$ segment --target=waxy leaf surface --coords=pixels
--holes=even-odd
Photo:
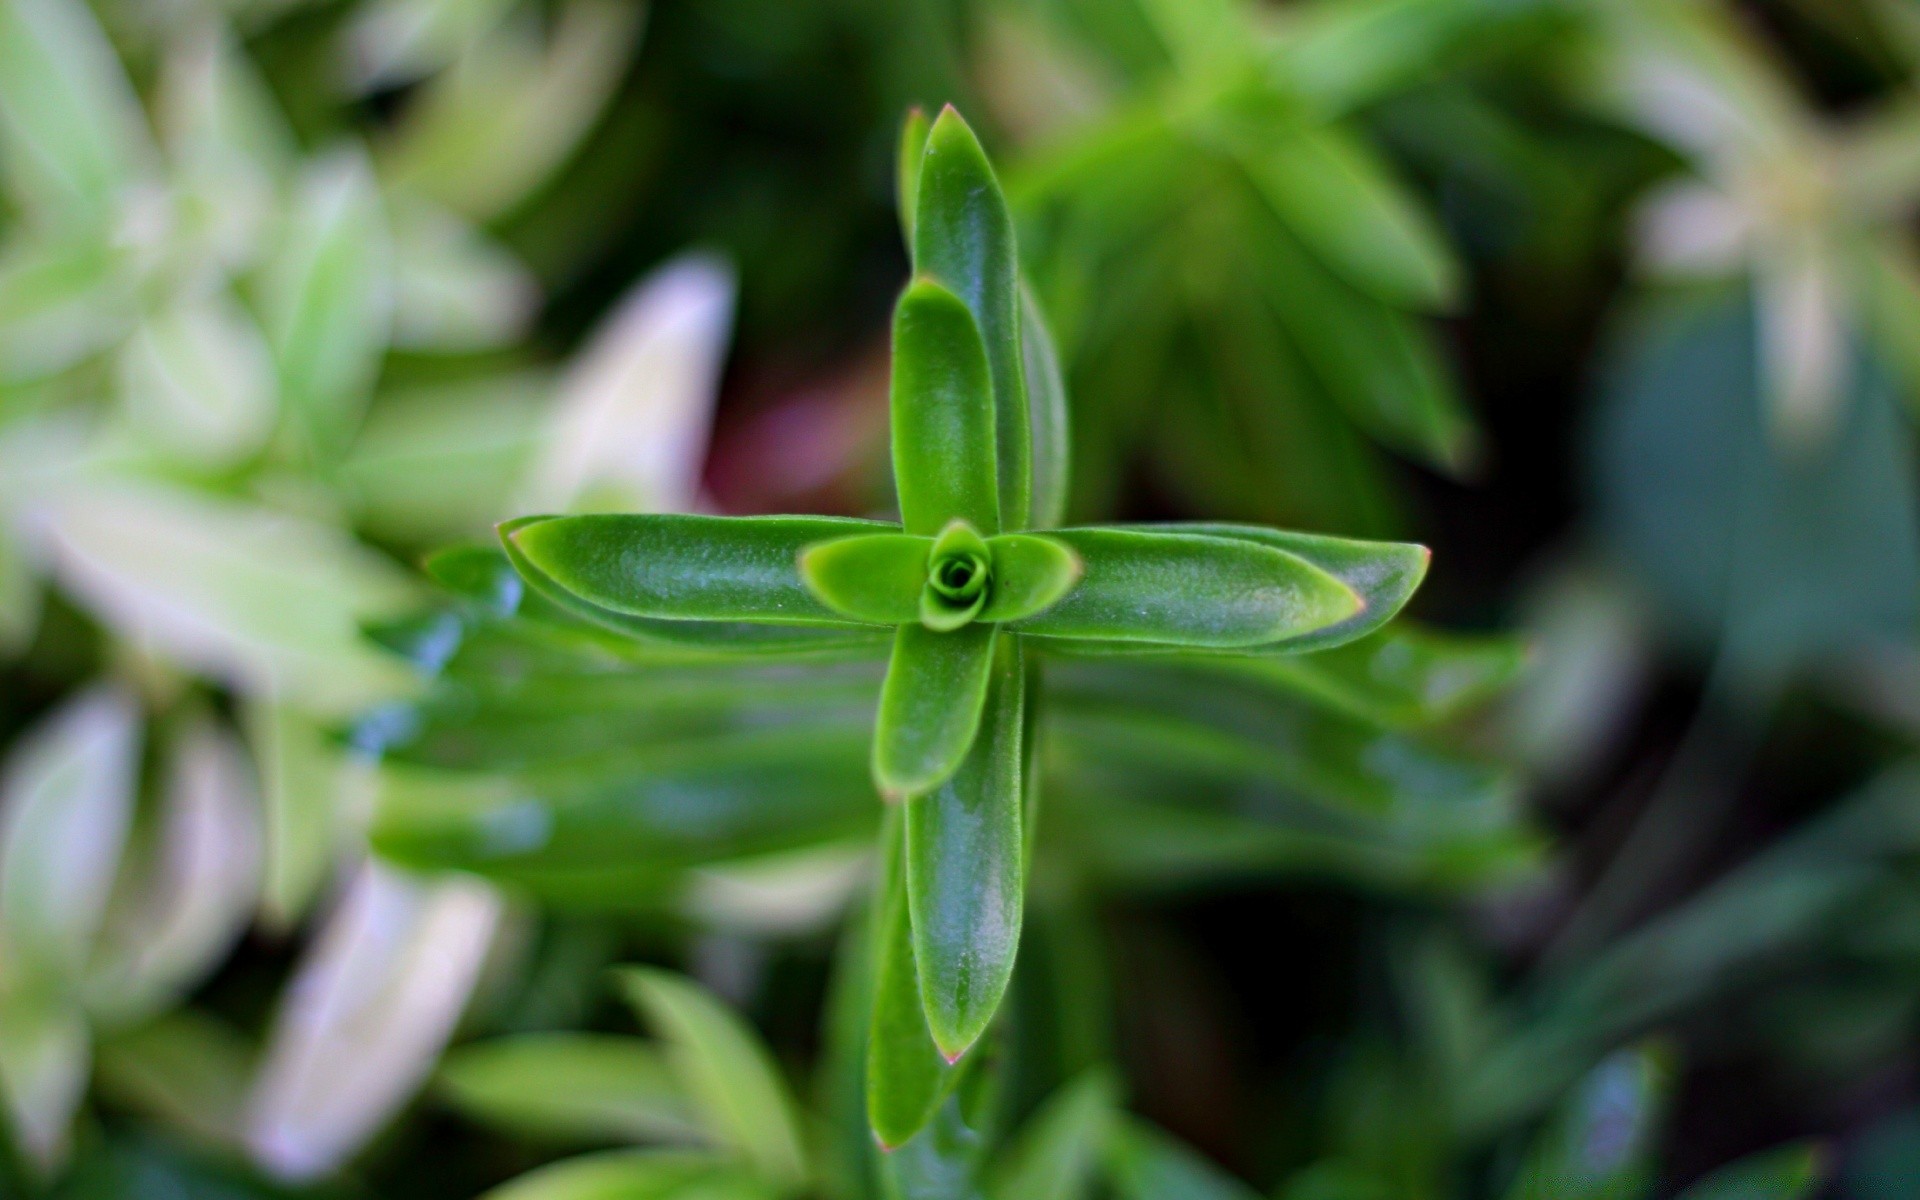
[[[1355,616],[1363,608],[1360,596],[1334,576],[1287,552],[1245,541],[1185,533],[1122,529],[1079,528],[1053,531],[1048,536],[1068,545],[1084,563],[1084,577],[1058,604],[1017,626],[1023,632],[1059,637],[1159,643],[1175,646],[1229,648],[1251,647],[1326,628]]]
[[[937,786],[961,766],[979,728],[992,668],[996,626],[979,624],[939,633],[916,623],[899,626],[881,696],[873,746],[873,776],[883,794],[896,798],[918,795]]]
[[[906,804],[907,871],[915,960],[929,1028],[944,1056],[954,1061],[969,1049],[991,1021],[1011,977],[1021,927],[1024,874],[1022,798],[1025,671],[1018,639],[1000,639],[979,731],[963,764],[944,784]]]
[[[937,283],[922,279],[910,286],[900,300],[894,317],[891,389],[892,454],[903,524],[909,533],[935,535],[951,520],[963,520],[988,534],[999,529],[1000,505],[995,478],[995,399],[986,351],[973,316],[964,301]]]
[[[812,594],[833,611],[854,620],[884,624],[898,624],[918,620],[920,598],[927,579],[929,557],[934,544],[933,538],[906,534],[879,533],[854,536],[817,544],[802,553],[799,564],[801,575]]]

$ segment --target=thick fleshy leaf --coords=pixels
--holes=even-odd
[[[1713,1172],[1681,1193],[1679,1200],[1799,1200],[1814,1193],[1820,1186],[1826,1173],[1826,1156],[1818,1143],[1798,1143],[1746,1156]]]
[[[1015,621],[1034,616],[1059,601],[1077,584],[1084,570],[1076,554],[1062,543],[1047,537],[1012,533],[988,540],[993,576],[991,596],[980,616],[985,621]]]
[[[777,1200],[781,1189],[714,1155],[691,1152],[622,1150],[574,1157],[544,1166],[485,1193],[482,1200]]]
[[[937,788],[912,798],[905,807],[907,876],[915,959],[929,1030],[946,1059],[954,1062],[972,1046],[993,1018],[1010,979],[1019,942],[1024,896],[1023,796],[1026,671],[1018,638],[1001,638],[994,652],[991,679],[973,745],[955,773]]]
[[[1160,1131],[1139,1121],[1127,1120],[1112,1133],[1108,1154],[1108,1172],[1119,1200],[1255,1200],[1260,1194]]]
[[[991,1193],[994,1200],[1082,1200],[1089,1195],[1119,1113],[1116,1081],[1110,1071],[1096,1068],[1071,1081],[1050,1097],[1027,1125],[995,1178]]]
[[[806,1179],[808,1170],[797,1120],[797,1108],[768,1051],[756,1032],[714,997],[683,977],[651,968],[630,968],[619,973],[623,991],[667,1044],[669,1061],[681,1086],[693,1100],[710,1135],[736,1151],[765,1178],[783,1186],[796,1186]]]
[[[992,670],[996,626],[978,623],[948,632],[936,632],[916,623],[901,625],[896,633],[886,679],[882,688],[873,744],[873,777],[883,796],[898,799],[921,794],[940,784],[961,766],[978,732]]]
[[[0,136],[5,168],[0,174],[21,205],[52,226],[63,223],[102,224],[111,217],[124,189],[155,157],[138,100],[105,35],[84,0],[11,0],[0,8]]]
[[[785,653],[808,655],[860,654],[885,644],[878,639],[885,631],[866,622],[852,622],[832,614],[807,596],[808,602],[829,615],[803,624],[654,618],[608,608],[555,580],[526,556],[515,537],[521,529],[561,518],[531,517],[502,522],[497,528],[505,555],[528,589],[522,603],[530,615],[583,622],[590,627],[609,629],[643,644],[698,653],[712,652]],[[836,534],[857,530],[889,531],[898,528],[877,523],[851,522],[834,526]],[[792,575],[799,581],[796,544]],[[729,521],[737,518],[696,518]],[[825,521],[832,518],[800,518]]]
[[[915,964],[906,863],[904,818],[894,815],[883,832],[884,863],[876,895],[875,930],[871,943],[873,956],[872,1011],[867,1030],[865,1089],[867,1120],[883,1149],[903,1146],[925,1127],[956,1085],[962,1070],[948,1063],[931,1038]]]
[[[1053,528],[1064,522],[1071,484],[1071,430],[1066,383],[1055,344],[1032,288],[1023,282],[1021,290],[1022,345],[1025,379],[1029,395],[1033,473],[1030,526],[1037,529]]]
[[[896,201],[899,221],[909,254],[912,253],[920,171],[925,154],[931,124],[923,109],[913,107],[903,122],[896,163]]]
[[[851,620],[896,625],[918,619],[920,595],[927,580],[928,563],[934,539],[906,534],[879,533],[832,540],[809,547],[800,555],[799,570],[808,588],[823,604]]]
[[[1197,522],[1165,526],[1139,526],[1234,538],[1276,548],[1296,556],[1338,578],[1359,596],[1364,607],[1348,620],[1284,641],[1284,647],[1293,653],[1320,650],[1358,639],[1385,625],[1402,610],[1426,576],[1432,552],[1419,544],[1360,540],[1237,524]]]
[[[679,1141],[699,1137],[687,1097],[675,1082],[658,1048],[640,1039],[603,1034],[560,1032],[503,1037],[459,1048],[448,1055],[439,1071],[438,1088],[443,1096],[470,1117],[523,1136],[574,1141]]]
[[[1291,553],[1241,540],[1178,532],[1109,528],[1079,528],[1052,531],[1048,536],[1066,544],[1084,563],[1084,577],[1059,603],[1016,626],[1023,632],[1058,637],[1153,643],[1189,647],[1234,648],[1251,647],[1325,629],[1361,612],[1362,599],[1339,579]]]
[[[952,520],[963,520],[987,534],[999,530],[1001,501],[997,488],[995,392],[985,347],[973,313],[961,299],[939,283],[924,278],[913,283],[900,298],[894,316],[891,388],[891,429],[894,472],[904,527],[910,534],[935,535]]]
[[[917,191],[913,260],[918,273],[939,283],[964,301],[973,314],[990,366],[994,394],[999,523],[982,530],[1024,529],[1029,521],[1031,477],[1030,417],[1023,376],[1015,233],[1003,194],[982,146],[958,112],[948,105],[930,128]]]
[[[503,528],[503,539],[546,579],[596,607],[640,617],[687,621],[734,621],[842,625],[849,622],[816,599],[801,579],[798,564],[801,553],[814,544],[851,535],[893,529],[882,523],[830,517],[717,517],[686,515],[597,514],[517,521]]]

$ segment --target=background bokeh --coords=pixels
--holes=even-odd
[[[515,1094],[562,1087],[491,1043],[509,1035],[634,1031],[608,967],[646,961],[689,973],[751,1020],[820,1129],[835,1127],[829,969],[867,876],[872,797],[852,792],[768,849],[753,837],[603,880],[480,879],[411,831],[452,788],[527,788],[543,741],[609,746],[631,731],[607,714],[674,684],[640,672],[627,692],[489,693],[526,666],[510,632],[458,640],[421,557],[516,513],[570,509],[886,512],[887,316],[907,270],[893,204],[895,144],[908,107],[958,104],[993,152],[1070,386],[1074,519],[1238,519],[1433,547],[1407,636],[1359,666],[1275,677],[1304,698],[1251,733],[1282,761],[1280,793],[1339,813],[1214,812],[1196,774],[1134,772],[1109,703],[1189,713],[1235,701],[1172,675],[1136,697],[1094,670],[1062,672],[1031,929],[1022,953],[1022,1104],[1089,1063],[1111,1062],[1130,1109],[1260,1192],[1292,1200],[1668,1196],[1749,1153],[1814,1154],[1827,1196],[1920,1197],[1920,526],[1912,436],[1920,367],[1920,9],[1898,0],[0,0],[0,1173],[0,1197],[471,1197],[578,1148],[708,1137],[637,1091],[590,1121],[516,1109]],[[857,1172],[821,1172],[818,1195],[866,1196]]]

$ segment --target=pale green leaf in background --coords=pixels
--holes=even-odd
[[[390,339],[394,287],[387,219],[372,171],[360,151],[343,147],[313,161],[302,175],[261,286],[262,310],[276,359],[288,436],[296,453],[317,462],[331,461],[346,445],[360,421]]]
[[[744,1156],[767,1179],[787,1186],[801,1183],[808,1175],[794,1101],[759,1035],[710,994],[683,978],[653,969],[632,968],[620,972],[621,985],[629,1001],[641,1011],[667,1046],[668,1059],[681,1086],[693,1100],[710,1136]]]
[[[144,115],[113,50],[84,0],[5,0],[0,5],[0,160],[6,168],[0,173],[21,206],[46,225],[78,225],[98,229],[115,214],[123,189],[151,167],[154,154]]]
[[[119,373],[121,401],[139,435],[176,460],[192,467],[226,467],[259,451],[272,432],[278,411],[277,386],[272,359],[262,335],[250,317],[222,292],[196,298],[184,298],[145,319],[120,352]]]
[[[407,689],[405,671],[361,639],[358,622],[396,613],[409,602],[414,590],[397,568],[329,527],[276,512],[157,484],[104,484],[83,490],[69,489],[50,498],[38,512],[62,583],[111,627],[180,663],[237,685],[326,713],[345,713]]]
[[[394,345],[410,350],[470,351],[504,344],[522,336],[539,300],[539,286],[527,269],[503,246],[459,216],[429,200],[406,197],[392,203],[394,254]]]
[[[701,1136],[689,1103],[657,1046],[636,1038],[586,1033],[542,1033],[499,1038],[456,1049],[444,1059],[437,1082],[440,1093],[468,1116],[526,1136],[582,1142],[698,1141]]]
[[[383,175],[401,186],[433,197],[480,221],[507,213],[568,159],[618,81],[640,27],[645,8],[616,0],[572,0],[563,6],[547,45],[529,21],[509,22],[482,39],[449,70],[426,87],[403,116],[399,128],[383,156]]]
[[[142,1113],[193,1139],[228,1150],[240,1147],[242,1105],[253,1067],[252,1050],[239,1032],[224,1022],[194,1008],[177,1008],[133,1029],[104,1034],[96,1049],[96,1079],[103,1095],[117,1105]]]
[[[246,708],[243,722],[259,777],[264,811],[264,857],[260,912],[268,927],[289,930],[303,917],[334,863],[343,836],[345,800],[357,771],[319,722],[288,705],[257,697]]]
[[[782,1190],[711,1155],[668,1151],[615,1151],[563,1160],[530,1173],[486,1193],[483,1200],[774,1200]]]
[[[0,778],[0,944],[4,944],[0,983],[16,988],[41,979],[63,989],[76,983],[102,923],[113,878],[121,859],[136,800],[141,735],[139,710],[132,696],[114,686],[99,685],[72,698],[15,744]]]
[[[330,1174],[358,1152],[427,1080],[468,999],[498,925],[502,902],[492,887],[464,877],[424,883],[377,864],[365,864],[356,871],[299,968],[274,1023],[247,1106],[246,1142],[257,1163],[276,1176],[293,1182]]]
[[[87,1024],[78,1008],[41,992],[0,992],[0,1086],[16,1142],[41,1174],[50,1174],[67,1155],[70,1123],[85,1093],[90,1060]]]
[[[732,323],[736,285],[731,267],[711,255],[696,253],[671,261],[637,284],[602,322],[563,379],[542,440],[542,451],[518,500],[526,511],[605,510],[679,511],[694,507],[721,367]]]
[[[172,737],[155,821],[126,857],[87,986],[89,1008],[102,1019],[121,1025],[149,1015],[174,1002],[227,954],[257,907],[262,857],[260,803],[254,772],[235,736],[203,716],[191,720]]]

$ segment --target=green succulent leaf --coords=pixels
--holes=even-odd
[[[916,969],[904,851],[904,820],[895,814],[882,834],[884,857],[877,902],[872,1016],[867,1031],[866,1102],[868,1121],[883,1149],[903,1146],[926,1126],[958,1081],[961,1070],[949,1063],[934,1043],[929,1030]]]
[[[513,536],[523,528],[558,518],[530,517],[504,522],[498,527],[505,555],[528,588],[520,606],[526,615],[562,622],[584,622],[589,628],[610,630],[639,643],[687,651],[760,654],[783,653],[798,655],[861,653],[876,645],[880,630],[868,623],[839,619],[806,624],[783,624],[642,617],[603,606],[557,582],[526,556]],[[856,523],[859,528],[886,529],[891,527],[876,523]]]
[[[1346,620],[1285,641],[1282,645],[1290,653],[1325,649],[1356,640],[1384,626],[1403,609],[1426,576],[1432,553],[1419,544],[1360,540],[1231,523],[1184,522],[1173,525],[1135,526],[1131,528],[1171,530],[1244,540],[1285,551],[1340,579],[1361,598],[1364,608]]]
[[[1052,538],[1026,534],[1004,534],[989,540],[993,575],[992,594],[980,618],[989,621],[1018,621],[1037,615],[1063,598],[1079,581],[1084,571],[1079,557],[1066,545]]]
[[[1050,609],[1017,624],[1021,632],[1067,639],[1090,639],[1198,648],[1249,648],[1322,630],[1354,617],[1364,609],[1361,597],[1338,578],[1291,553],[1251,542],[1183,532],[1112,528],[1073,528],[1049,533],[1079,556],[1085,571],[1079,583]]]
[[[909,801],[905,808],[908,886],[915,958],[929,1030],[945,1058],[954,1062],[970,1048],[991,1021],[1011,977],[1021,929],[1024,890],[1022,797],[1025,670],[1018,638],[1002,638],[996,647],[992,675],[977,736],[960,768],[940,786]]]
[[[713,1138],[741,1154],[767,1180],[788,1186],[804,1181],[808,1169],[801,1141],[796,1106],[766,1047],[755,1031],[715,997],[682,976],[651,968],[627,968],[618,973],[622,990],[667,1044],[668,1060],[683,1089],[691,1096]]]
[[[939,785],[959,768],[978,732],[992,670],[996,625],[976,624],[946,632],[931,630],[920,624],[902,624],[897,631],[886,678],[882,687],[874,736],[872,765],[874,780],[883,795],[896,799],[922,794]]]
[[[897,305],[894,319],[891,391],[893,464],[904,526],[909,533],[936,535],[950,520],[962,520],[989,533],[999,530],[1001,508],[995,477],[995,394],[987,356],[974,315],[960,298],[937,283],[922,278],[908,288]]]
[[[928,581],[928,566],[934,539],[906,534],[881,533],[859,535],[816,544],[801,553],[799,568],[806,586],[826,607],[853,620],[897,625],[919,619],[921,594]]]
[[[814,598],[795,567],[803,550],[816,543],[859,533],[891,530],[882,523],[827,517],[717,517],[693,515],[593,514],[512,522],[502,529],[504,542],[543,578],[595,608],[658,620],[755,622],[844,625],[847,620]]]
[[[973,131],[951,106],[946,107],[931,126],[917,184],[913,256],[916,272],[937,282],[963,300],[974,316],[990,368],[994,397],[999,523],[979,526],[988,531],[1025,528],[1029,520],[1031,477],[1030,415],[1023,376],[1015,235],[1010,213],[991,164]]]

